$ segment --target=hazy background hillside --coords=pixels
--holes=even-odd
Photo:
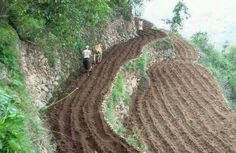
[[[236,27],[235,29],[236,21],[236,17],[235,10],[236,0],[226,0],[228,1],[220,0],[215,1],[213,0],[199,0],[195,1],[191,0],[186,0],[184,1],[187,6],[189,10],[188,11],[191,16],[189,19],[184,22],[184,27],[180,32],[183,36],[188,38],[195,33],[200,31],[207,32],[211,43],[213,43],[217,48],[221,48],[223,44],[227,41],[229,42],[229,45],[235,45],[236,39]],[[162,19],[171,18],[173,13],[172,12],[173,9],[178,0],[154,0],[145,2],[142,17],[154,23],[158,27],[166,28],[168,27]]]

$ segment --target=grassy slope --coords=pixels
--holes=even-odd
[[[192,44],[193,42],[194,46],[198,48],[201,55],[201,57],[200,61],[205,67],[209,69],[211,73],[215,76],[224,95],[228,101],[231,108],[236,111],[236,66],[235,68],[236,60],[236,47],[233,46],[224,48],[222,51],[218,50],[216,50],[214,46],[208,42],[208,38],[206,33],[198,33],[192,36]]]

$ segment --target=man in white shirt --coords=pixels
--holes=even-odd
[[[85,51],[84,49],[82,53],[83,57],[83,64],[85,69],[89,76],[89,71],[91,71],[90,61],[91,51],[89,50],[89,46],[86,46],[86,47]]]
[[[140,20],[138,22],[138,30],[142,31],[143,29],[143,22],[144,21]]]

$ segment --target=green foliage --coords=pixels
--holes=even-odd
[[[28,3],[25,1],[11,1],[8,5],[8,13],[10,16],[10,21],[11,19],[14,23],[14,20],[17,20],[18,17],[22,17],[26,15],[27,11],[27,10],[29,7]]]
[[[1,34],[0,41],[0,62],[6,65],[6,67],[10,69],[11,70],[15,69],[15,71],[18,67],[17,66],[18,63],[16,49],[16,45],[18,42],[18,37],[14,29],[6,23],[5,22],[1,22],[3,23],[0,23],[0,36]]]
[[[7,11],[6,7],[8,4],[8,0],[1,0],[0,3],[0,16],[2,16],[2,17],[7,15]]]
[[[148,68],[149,63],[150,59],[150,54],[148,52],[144,52],[139,58],[132,61],[124,65],[124,67],[127,71],[132,70],[138,71],[142,73],[146,73],[145,72]]]
[[[142,142],[141,141],[137,135],[136,131],[128,131],[123,124],[118,118],[116,110],[117,106],[120,106],[124,104],[125,106],[129,106],[130,105],[131,97],[128,92],[125,85],[126,84],[125,79],[125,74],[126,74],[130,72],[134,72],[138,73],[142,77],[147,77],[146,72],[150,63],[150,54],[146,51],[140,55],[139,58],[133,60],[123,66],[122,67],[118,73],[114,83],[114,85],[112,89],[111,97],[109,97],[106,103],[105,112],[105,117],[108,122],[117,134],[126,139],[127,143],[131,145],[141,152],[144,152],[148,150],[147,145]]]
[[[150,80],[149,76],[145,73],[143,73],[140,79],[138,87],[139,90],[143,90],[150,85]]]
[[[124,94],[124,74],[120,72],[121,73],[118,73],[116,81],[114,85],[115,87],[112,91],[112,99],[115,107],[117,105]]]
[[[0,90],[0,152],[6,152],[13,153],[17,152],[22,153],[31,153],[35,152],[33,148],[31,147],[29,138],[26,134],[25,128],[24,124],[25,118],[19,109],[18,102],[17,104],[17,99],[19,99],[19,97],[13,97],[4,92],[4,91],[1,87]]]
[[[96,25],[98,23],[107,19],[109,14],[111,10],[109,6],[109,0],[89,0],[91,1],[85,0],[81,0],[79,3],[79,7],[81,14],[81,18],[85,20],[83,22],[86,24],[92,25]]]
[[[155,47],[160,50],[164,50],[173,49],[173,43],[172,39],[168,38],[164,39],[162,39],[157,41],[155,45],[157,45]]]
[[[15,22],[15,25],[17,25],[17,30],[20,37],[25,40],[25,39],[32,40],[35,38],[40,31],[41,30],[43,29],[45,22],[46,21],[42,18],[33,18],[32,16],[26,15],[24,16],[20,18],[19,17],[17,22]]]
[[[222,89],[225,96],[230,103],[231,108],[235,110],[236,112],[236,70],[235,66],[236,62],[236,47],[229,47],[226,51],[224,47],[224,52],[220,52],[220,51],[215,49],[213,45],[209,43],[207,33],[200,32],[195,34],[192,37],[192,43],[198,48],[199,48],[201,56],[201,63],[208,68],[211,72],[217,79],[221,88]]]
[[[132,16],[132,11],[131,4],[132,4],[131,0],[114,0],[109,2],[109,6],[110,6],[112,10],[112,14],[115,15],[120,15],[125,16],[123,17],[127,20],[130,20]]]
[[[56,58],[54,52],[59,48],[77,49],[81,49],[84,45],[84,43],[82,39],[81,30],[84,27],[96,27],[107,20],[107,19],[119,14],[123,15],[126,17],[131,18],[131,4],[130,0],[118,0],[114,1],[104,0],[60,0],[44,0],[36,1],[26,0],[18,1],[12,0],[5,4],[8,11],[9,17],[8,19],[15,29],[16,29],[19,36],[22,40],[28,40],[32,41],[42,47],[52,66],[55,64]]]
[[[178,32],[178,30],[182,29],[183,25],[183,21],[186,19],[188,19],[190,15],[188,13],[188,9],[184,2],[183,1],[179,1],[176,5],[173,11],[174,15],[172,18],[173,19],[167,19],[166,22],[168,24],[170,24],[170,28],[172,32]]]
[[[38,116],[37,112],[34,108],[33,104],[30,100],[29,94],[26,90],[23,74],[21,72],[19,61],[16,49],[19,39],[15,30],[6,22],[0,22],[0,58],[1,72],[4,71],[4,77],[0,76],[0,152],[7,153],[30,153],[39,152],[39,146],[35,148],[35,144],[45,146],[45,143],[42,143],[44,138],[45,132],[42,132],[42,123],[37,120]],[[32,143],[33,136],[40,140],[34,139],[34,145]]]

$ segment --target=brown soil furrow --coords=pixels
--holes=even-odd
[[[188,53],[189,53],[189,58],[193,60],[194,61],[196,61],[198,58],[198,54],[196,50],[189,44],[185,41],[184,40],[184,39],[180,37],[176,37],[177,40],[179,45],[180,45],[184,48],[186,48]]]
[[[198,54],[195,49],[182,38],[178,36],[174,36],[174,46],[176,53],[176,59],[172,61],[159,63],[152,66],[149,71],[150,77],[150,86],[146,87],[143,91],[137,90],[133,95],[129,121],[129,129],[135,128],[140,129],[144,140],[147,144],[149,148],[148,152],[157,153],[157,152],[164,153],[206,153],[210,152],[219,153],[227,152],[232,153],[236,152],[236,117],[226,104],[225,100],[212,76],[204,68],[197,64],[192,64],[198,60]],[[58,96],[61,98],[71,91],[77,88],[77,90],[62,102],[49,111],[49,122],[57,140],[59,147],[59,152],[68,153],[91,153],[95,151],[99,152],[120,153],[135,153],[139,151],[127,144],[125,140],[114,133],[104,119],[101,106],[105,95],[109,90],[116,75],[120,67],[127,61],[138,56],[143,45],[155,39],[161,38],[167,36],[164,32],[156,30],[151,30],[152,24],[148,22],[144,22],[144,32],[139,32],[140,36],[123,43],[113,46],[110,50],[104,57],[101,63],[95,66],[89,77],[83,74],[77,79],[68,81],[68,87]]]
[[[174,42],[175,43],[174,46],[176,50],[177,54],[177,56],[179,53],[179,57],[178,55],[177,57],[177,59],[179,58],[184,61],[188,61],[187,60],[191,61],[195,61],[197,58],[198,57],[194,57],[193,53],[194,54],[192,50],[191,50],[186,46],[185,46],[177,39],[175,39]]]
[[[204,117],[202,121],[203,123],[207,123],[207,125],[210,125],[211,127],[209,130],[209,127],[203,127],[207,129],[207,131],[208,131],[213,135],[210,135],[215,137],[216,141],[217,139],[220,145],[221,143],[223,147],[223,145],[226,146],[227,146],[228,143],[227,142],[223,142],[222,138],[217,138],[220,136],[214,136],[214,135],[213,133],[215,132],[211,131],[212,129],[213,130],[215,126],[216,125],[210,124],[209,123],[210,123],[209,120],[205,120],[207,119],[208,119],[208,118]],[[206,114],[201,115],[204,116],[209,115],[209,119],[210,118],[211,118],[213,122],[213,118],[215,116],[210,114],[212,113],[209,113],[208,109],[206,108],[202,106],[203,109],[202,110],[206,109],[205,110],[206,112]],[[197,94],[196,96],[192,95],[191,94],[192,99],[193,97],[197,97]],[[182,79],[184,77],[182,76],[180,77],[178,77]],[[200,101],[202,100],[198,100],[198,101],[196,99],[196,102]],[[187,78],[183,79],[186,81]],[[172,67],[171,65],[169,68]],[[193,83],[192,86],[193,88]],[[187,89],[190,90],[192,89]],[[215,117],[214,119],[216,119]]]
[[[142,133],[143,137],[145,138],[145,142],[148,146],[148,151],[153,153],[155,152],[160,153],[158,152],[163,152],[162,147],[161,149],[161,144],[154,138],[153,137],[152,132],[151,134],[150,129],[149,127],[145,127],[146,123],[145,125],[143,121],[141,118],[139,107],[137,107],[139,101],[143,101],[144,99],[144,92],[141,92],[137,94],[139,96],[133,97],[133,102],[135,103],[131,104],[136,107],[131,107],[132,110],[130,112],[132,120],[131,121],[134,126],[132,126],[138,129],[142,129]],[[144,127],[145,129],[144,131],[143,129]],[[133,113],[134,111],[135,113],[135,114]]]
[[[227,112],[227,108],[226,103],[222,103],[221,101],[223,101],[223,97],[219,90],[216,89],[217,86],[210,88],[208,84],[209,81],[206,82],[202,77],[201,74],[199,77],[199,74],[197,78],[196,76],[196,80],[198,84],[197,88],[199,93],[201,93],[202,97],[199,97],[204,99],[203,103],[204,102],[206,102],[207,105],[211,105],[211,108],[214,109],[217,114],[219,118],[223,120],[227,118],[226,117],[225,113],[226,111],[228,115],[230,113],[229,108]],[[199,71],[199,69],[200,67],[193,66],[189,68],[187,66],[189,65],[186,65],[186,69],[190,74],[195,73],[196,75],[196,73],[200,74]],[[211,101],[215,103],[211,104],[213,103],[208,103],[207,101]],[[208,76],[209,80],[210,80],[210,75]],[[183,66],[183,64],[180,65]],[[192,85],[194,83],[193,81]],[[198,90],[201,89],[203,90]],[[205,95],[207,96],[204,96]]]
[[[92,119],[93,122],[95,122],[88,127],[91,127],[92,129],[92,126],[95,131],[96,129],[96,123],[98,124],[102,123],[101,117],[102,118],[101,116],[99,119],[98,115],[99,117],[99,114],[94,114],[95,115]],[[105,125],[104,123],[102,127],[103,131],[102,132],[100,131],[95,132],[95,134],[96,136],[98,132],[99,133],[103,134],[102,136],[103,140],[105,138],[111,138],[106,136],[107,135],[103,135],[106,134],[106,133],[104,129],[104,125]],[[89,109],[93,107],[91,107],[89,108],[88,106],[87,111],[89,111],[85,113],[89,114],[90,112],[92,115],[92,112],[96,110],[98,108],[94,108],[95,110],[91,110]],[[96,92],[91,91],[91,93],[90,97],[97,97],[97,95],[94,95],[92,94]],[[85,122],[88,124],[90,123],[89,119]],[[106,81],[108,80],[104,78],[103,80],[102,78],[102,81]],[[96,101],[94,100],[88,100],[91,102]],[[108,74],[112,74],[112,72],[108,72]],[[95,89],[97,90],[101,90],[101,91],[104,89]],[[98,82],[101,84],[103,84],[103,82]],[[116,65],[116,63],[113,64]],[[97,105],[92,105],[95,106]]]
[[[181,152],[195,152],[192,146],[185,145],[185,143],[183,137],[185,138],[189,138],[186,135],[185,130],[184,132],[181,128],[181,132],[176,132],[175,130],[177,125],[173,125],[170,120],[166,115],[167,114],[162,114],[160,110],[157,108],[155,108],[159,106],[152,103],[154,102],[149,100],[150,101],[145,101],[149,112],[150,112],[151,116],[154,120],[156,124],[155,123],[155,128],[160,129],[162,129],[159,131],[164,131],[161,133],[165,133],[167,136],[167,137],[171,143],[171,144],[175,145],[178,151]],[[158,100],[153,97],[152,99],[156,100]]]
[[[203,148],[199,145],[200,143],[196,141],[197,139],[200,135],[196,131],[192,129],[191,125],[188,124],[184,113],[182,112],[186,112],[185,108],[189,106],[188,105],[187,103],[184,107],[182,104],[178,99],[174,98],[177,96],[174,94],[170,94],[173,96],[165,96],[166,89],[161,88],[166,86],[166,85],[169,87],[168,90],[169,92],[173,93],[172,89],[176,88],[168,83],[164,81],[168,79],[164,79],[159,70],[157,71],[157,76],[160,76],[155,78],[156,79],[154,89],[156,89],[156,93],[159,93],[157,98],[161,98],[159,99],[161,100],[156,102],[157,104],[161,102],[164,104],[166,112],[171,115],[169,115],[168,118],[170,118],[172,123],[176,124],[176,128],[180,131],[182,131],[183,138],[185,141],[187,145],[191,145],[192,148],[194,148],[200,152],[205,152],[201,149]],[[176,120],[176,116],[180,116],[178,115],[182,116]],[[161,78],[163,80],[162,81],[157,79]],[[168,101],[164,100],[166,99],[170,99]],[[180,108],[179,108],[181,105],[182,107]],[[165,85],[163,83],[167,84]]]
[[[214,149],[216,148],[213,147],[215,146],[210,145],[211,148],[215,151],[213,152],[220,152],[216,150]],[[164,75],[168,78],[169,82],[171,77],[172,78],[174,78],[170,76],[169,78],[168,75]],[[172,87],[171,86],[169,87],[170,89],[166,88],[167,91],[171,89]],[[202,132],[199,131],[198,133],[200,134]],[[167,96],[170,97],[175,97],[173,96]],[[200,124],[201,124],[201,122],[197,122]],[[180,115],[181,113],[180,114],[176,114],[176,115]],[[180,88],[180,89],[184,89],[182,88],[184,87]],[[193,112],[195,111],[197,110],[193,110]],[[208,146],[209,146],[209,144],[207,144]],[[160,74],[162,73],[161,71]],[[175,82],[177,81],[172,81]],[[185,117],[184,114],[183,116]],[[163,77],[162,79],[164,79]],[[182,112],[181,110],[180,112]],[[190,113],[192,113],[191,111]],[[184,96],[183,95],[183,97],[184,97]],[[187,101],[187,100],[186,99],[186,101]],[[198,130],[199,130],[199,129],[198,128]],[[208,141],[207,140],[207,142],[208,142]],[[203,145],[203,147],[204,147],[204,146]]]
[[[177,40],[174,40],[174,47],[176,51],[177,56],[177,60],[179,58],[182,60],[188,60],[189,58],[187,54],[186,48],[185,48],[180,45],[179,44]]]
[[[167,113],[164,115],[167,119],[166,120],[170,119],[170,124],[173,124],[173,127],[175,124],[175,127],[180,131],[178,132],[182,134],[178,136],[180,137],[179,138],[183,139],[183,140],[187,146],[191,146],[189,147],[195,149],[195,153],[197,149],[198,152],[204,152],[204,151],[192,135],[192,131],[189,131],[188,128],[187,128],[182,125],[184,125],[183,122],[179,123],[179,119],[177,122],[173,114],[177,114],[172,112],[174,111],[173,110],[178,113],[179,113],[181,117],[180,118],[185,121],[184,123],[186,123],[186,119],[185,119],[184,115],[181,110],[182,110],[182,108],[180,109],[177,107],[179,106],[175,104],[175,100],[172,99],[172,96],[167,98],[169,99],[168,102],[164,102],[166,98],[162,97],[164,96],[162,86],[162,82],[160,81],[156,81],[155,78],[153,82],[156,84],[151,88],[155,89],[156,93],[155,97],[156,101],[156,106],[155,105],[152,107],[156,107],[163,110],[161,110]],[[176,108],[172,109],[174,105]],[[194,133],[194,136],[196,136],[196,133]],[[176,109],[178,110],[177,112]],[[152,78],[154,78],[153,76]],[[161,111],[160,109],[159,111]]]
[[[146,106],[145,105],[145,101],[140,101],[142,102],[138,102],[139,112],[140,113],[142,122],[144,127],[148,127],[150,130],[150,136],[151,134],[154,138],[150,140],[153,141],[158,141],[161,145],[161,149],[163,153],[166,152],[170,153],[175,152],[175,146],[174,146],[168,142],[167,137],[165,134],[166,133],[161,133],[160,129],[159,129],[155,127],[155,123],[153,119],[153,117],[152,119],[149,111],[148,111]],[[148,93],[147,91],[146,95]],[[156,147],[155,149],[157,149]]]
[[[89,84],[90,86],[85,87],[80,93],[81,94],[77,96],[73,102],[72,109],[73,107],[73,112],[71,117],[73,122],[73,130],[72,137],[73,135],[74,139],[78,139],[79,136],[82,140],[83,138],[83,148],[91,148],[91,144],[97,151],[100,151],[99,142],[95,141],[97,140],[93,134],[90,134],[91,128],[86,121],[86,116],[88,112],[85,112],[83,109],[84,105],[86,104],[85,101],[87,98],[89,101],[90,96],[88,95],[91,93],[93,93],[94,88],[98,82],[94,79],[90,79],[94,81],[91,83],[85,82],[85,84]],[[100,71],[99,75],[103,73],[102,72],[107,70],[112,66],[110,65],[106,66],[104,66]],[[81,129],[79,125],[84,125],[85,128]],[[90,141],[90,144],[87,142]],[[86,149],[87,151],[89,150],[87,149]],[[84,96],[79,96],[82,95]],[[83,112],[82,114],[80,113]],[[79,104],[78,102],[79,100]]]
[[[63,104],[54,107],[60,111],[58,111],[56,113],[52,111],[53,112],[49,112],[53,115],[55,115],[56,116],[52,118],[57,118],[58,115],[58,122],[51,125],[54,125],[54,131],[60,131],[61,134],[57,135],[58,144],[62,144],[58,146],[63,146],[59,148],[62,149],[63,147],[63,150],[69,148],[70,148],[69,150],[65,150],[65,152],[73,152],[74,145],[73,147],[72,144],[73,143],[64,143],[66,142],[70,142],[72,141],[70,133],[70,119],[71,109],[68,109],[71,105],[70,99],[74,99],[72,98],[75,97],[76,94],[73,94],[69,96]],[[81,78],[81,80],[87,79],[86,78],[86,77]],[[62,138],[61,135],[64,135]],[[53,122],[56,120],[52,120]],[[80,86],[77,87],[80,88]],[[66,137],[66,138],[63,137],[67,136]],[[63,111],[66,110],[68,111]],[[63,118],[64,117],[66,118]],[[67,126],[69,127],[66,127]]]
[[[193,82],[190,82],[190,84],[193,84],[200,85],[195,88],[197,89],[196,91],[197,93],[196,94],[200,95],[199,98],[203,99],[200,101],[205,102],[204,106],[207,105],[215,112],[218,117],[217,119],[221,119],[220,121],[227,119],[226,115],[228,114],[229,114],[230,111],[227,111],[227,114],[225,115],[224,112],[226,112],[227,108],[226,103],[225,104],[216,102],[222,100],[223,100],[223,96],[221,94],[218,90],[214,90],[214,88],[211,88],[210,90],[209,86],[206,85],[207,83],[201,79],[203,77],[199,76],[201,77],[196,77],[197,82],[198,80],[197,84]],[[193,66],[189,68],[187,68],[188,65],[186,64],[181,63],[178,67],[183,67],[186,65],[186,72],[189,72],[191,76],[192,73],[193,75],[193,70],[195,73],[198,72],[199,68],[195,66],[195,68],[193,68]],[[209,103],[208,101],[212,101],[214,103]],[[219,97],[221,97],[222,98],[218,98]],[[198,90],[201,89],[203,90]],[[217,95],[215,96],[213,95]],[[216,98],[216,96],[218,97]],[[219,105],[220,104],[222,105]]]
[[[90,91],[83,90],[85,91],[83,92],[88,93],[87,95],[85,94],[85,95],[83,99],[80,98],[80,103],[81,105],[83,100],[87,100],[87,98],[89,94],[89,97],[96,97],[99,95],[93,95],[93,93],[98,93],[92,90],[93,88],[91,90],[91,87],[86,88],[90,90]],[[84,107],[83,105],[82,108],[84,113],[82,113],[87,115],[84,116],[85,120],[83,123],[80,124],[88,124],[90,123],[89,120],[86,120],[86,117],[91,116],[86,114],[88,114],[91,112],[85,112],[89,110],[84,109]],[[103,134],[103,136],[102,134],[103,139],[107,139],[111,138],[105,133],[107,132],[104,131],[100,132],[93,132],[96,134],[94,135],[91,134],[92,136],[93,137],[97,136],[96,133]],[[98,79],[96,82],[96,84],[92,83],[93,87],[98,86],[97,84],[101,84],[105,83],[108,79],[109,78],[103,78],[99,80],[103,81],[104,82],[100,82]],[[110,70],[114,70],[114,66],[116,65],[116,62],[111,63],[113,64],[108,64],[111,68],[108,69]],[[87,131],[87,132],[92,131],[94,131],[90,128],[94,127],[92,125],[88,125],[87,128],[91,130]],[[77,117],[77,115],[79,115],[80,110],[76,110],[77,113],[78,111],[78,114],[74,113],[76,114],[75,117],[75,121]],[[104,76],[109,76],[109,74],[112,74],[112,72],[107,71],[108,74],[104,74]],[[93,139],[95,140],[98,139],[99,141],[98,137],[95,139],[96,138],[92,138],[88,141],[92,142]],[[90,104],[94,101],[90,100],[89,99],[89,104]],[[84,131],[83,132],[84,136],[85,135],[86,132]],[[94,121],[96,121],[96,119],[91,119]],[[94,89],[97,90],[101,90],[99,89]],[[91,145],[95,145],[93,144],[95,143],[91,144]],[[125,56],[127,55],[125,54],[124,54]],[[98,77],[100,75],[99,73]],[[85,136],[85,137],[89,137],[87,136]],[[128,51],[127,54],[129,53]],[[96,116],[98,115],[97,113]],[[110,148],[109,150],[111,150]],[[91,149],[91,146],[90,147]]]
[[[145,131],[143,133],[146,142],[155,142],[152,140],[159,140],[158,145],[150,145],[150,150],[155,152],[156,146],[161,147],[156,150],[163,152],[168,152],[163,140],[176,152],[215,152],[219,153],[224,152],[228,152],[232,153],[236,151],[234,144],[236,144],[235,129],[235,115],[229,110],[217,85],[207,71],[206,71],[201,67],[193,63],[198,59],[198,55],[193,47],[192,47],[181,38],[174,38],[176,53],[176,60],[169,62],[163,62],[159,64],[153,65],[149,72],[151,81],[151,85],[141,93],[141,91],[137,91],[134,96],[132,107],[133,108],[139,107],[136,109],[131,109],[132,119],[139,123],[134,123],[137,125],[143,125]],[[140,115],[141,119],[137,121],[137,116]],[[145,98],[141,98],[142,94],[146,94]]]
[[[188,44],[186,44],[186,42],[181,38],[175,36],[174,39],[174,45],[176,49],[177,55],[179,54],[181,55],[177,56],[177,60],[179,58],[184,61],[188,60],[193,61],[197,61],[199,56],[198,55],[198,54],[193,47]],[[182,51],[183,52],[185,53],[183,57],[183,55]]]
[[[196,94],[199,100],[197,101],[202,103],[198,103],[201,108],[201,110],[205,110],[205,112],[208,112],[212,110],[213,113],[208,113],[212,115],[211,116],[209,119],[211,119],[214,127],[216,122],[215,119],[216,119],[220,118],[225,119],[225,117],[217,112],[213,106],[208,102],[213,100],[211,98],[207,99],[204,97],[210,97],[208,96],[210,92],[211,91],[206,90],[206,87],[205,89],[203,85],[202,87],[202,82],[198,80],[198,77],[194,77],[197,75],[193,74],[189,74],[188,71],[189,73],[188,69],[183,69],[185,70],[185,74],[183,75],[179,73],[172,73],[178,75],[179,80],[183,80],[182,81],[189,89],[191,85],[191,89],[194,91],[190,93],[193,94],[190,96],[195,97]],[[176,68],[175,70],[179,72],[181,71],[181,69],[177,63],[175,67]],[[203,102],[205,101],[207,105],[203,105],[202,102]],[[186,76],[191,76],[191,78],[190,78]],[[215,115],[219,117],[217,118],[215,116]],[[206,96],[204,95],[207,94]],[[192,67],[193,69],[193,66]],[[210,107],[207,107],[208,106]]]
[[[213,113],[217,113],[218,114],[213,114],[212,117],[216,121],[215,125],[212,126],[213,130],[216,127],[218,127],[217,131],[221,130],[223,128],[227,129],[232,129],[233,131],[233,133],[235,133],[236,127],[232,128],[232,120],[230,120],[232,115],[232,114],[229,116],[223,115],[222,112],[226,112],[221,109],[223,107],[227,108],[226,107],[226,103],[221,105],[221,107],[219,106],[220,109],[217,110],[218,107],[217,106],[215,102],[216,101],[215,99],[211,100],[211,98],[207,98],[205,97],[210,97],[211,90],[210,89],[205,92],[200,92],[204,90],[199,90],[201,87],[197,87],[198,90],[197,90],[198,93],[195,94],[199,95],[199,97],[201,102],[204,102],[204,106],[205,108],[208,104],[210,106],[213,111]],[[232,132],[230,132],[232,130],[225,130],[229,132],[226,133],[220,133],[218,134],[225,138],[223,139],[227,142],[225,143],[231,143],[226,140],[230,139],[230,135],[232,135]],[[202,83],[192,83],[192,84],[199,85]],[[221,93],[217,93],[216,95],[221,95],[222,97]],[[196,77],[199,79],[200,79],[200,77]],[[235,144],[235,142],[231,142],[234,144]],[[194,70],[194,68],[190,69],[193,70]],[[213,102],[208,102],[211,101]],[[203,82],[202,84],[204,84]],[[228,112],[227,114],[229,114]],[[220,125],[222,126],[219,126]]]
[[[70,87],[77,87],[76,92],[66,99],[62,105],[59,105],[50,111],[49,115],[50,119],[50,123],[52,123],[52,129],[56,131],[67,135],[70,139],[65,139],[61,137],[57,136],[60,152],[92,152],[96,150],[99,152],[137,152],[134,148],[130,146],[121,138],[116,135],[105,122],[103,114],[101,112],[101,106],[103,98],[105,94],[109,89],[114,78],[120,66],[130,59],[135,57],[139,55],[141,50],[142,46],[155,38],[160,38],[166,35],[161,31],[156,32],[152,30],[143,32],[140,37],[135,38],[125,43],[114,46],[99,65],[94,67],[94,70],[88,78],[85,73],[78,79],[74,81],[70,84]],[[68,88],[64,91],[70,91]],[[56,123],[55,120],[60,120]]]
[[[211,93],[210,97],[218,97],[214,99],[216,100],[215,101],[217,105],[220,109],[222,112],[232,115],[232,110],[230,110],[229,106],[226,105],[225,100],[222,94],[218,94],[221,93],[221,92],[217,84],[214,80],[214,79],[209,73],[206,69],[197,64],[194,64],[194,66],[196,70],[195,72],[200,76],[201,76],[202,80],[206,81],[205,82],[205,84],[208,90],[213,90]],[[216,92],[214,93],[212,93],[214,91]],[[188,67],[188,65],[185,66]]]

